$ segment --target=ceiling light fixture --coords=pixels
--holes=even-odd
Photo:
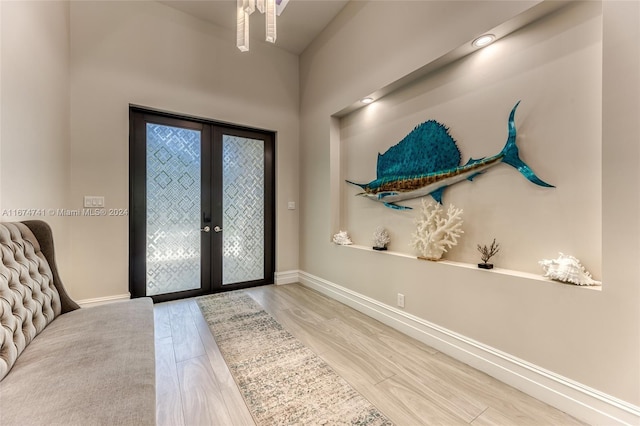
[[[485,34],[475,39],[471,44],[475,47],[481,48],[479,47],[484,47],[492,43],[496,38],[496,36],[492,34]]]
[[[266,20],[265,27],[266,31],[265,38],[267,42],[275,43],[277,35],[276,30],[276,15],[279,16],[287,5],[289,0],[237,0],[237,46],[240,51],[245,52],[249,50],[249,17],[256,9],[261,13],[265,14]]]
[[[361,100],[360,102],[364,104],[369,104],[375,101],[374,100],[374,99],[370,97],[366,97],[362,99]]]

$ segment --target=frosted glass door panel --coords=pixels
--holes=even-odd
[[[223,135],[222,159],[223,175],[222,191],[223,195],[223,233],[222,255],[223,253],[222,284],[227,285],[242,282],[264,279],[264,262],[265,252],[264,243],[265,227],[264,148],[264,141],[228,135]]]
[[[201,201],[201,131],[148,123],[146,128],[147,144],[147,176],[146,180],[147,196],[146,231],[146,291],[149,296],[201,288],[201,233],[200,229]]]

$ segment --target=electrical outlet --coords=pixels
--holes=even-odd
[[[405,297],[403,294],[399,293],[397,295],[397,303],[398,307],[404,308],[405,306]]]

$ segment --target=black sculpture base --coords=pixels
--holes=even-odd
[[[378,247],[374,246],[373,248],[372,246],[373,250],[382,251],[386,251],[387,249],[386,245],[385,247]]]
[[[495,265],[488,263],[479,263],[478,266],[479,268],[484,269],[493,269],[493,266]]]

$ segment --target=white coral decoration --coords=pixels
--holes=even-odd
[[[333,236],[333,241],[335,244],[342,245],[350,245],[353,243],[348,235],[347,231],[342,231],[342,230]]]
[[[545,277],[562,282],[566,282],[578,285],[601,285],[601,282],[593,279],[590,273],[586,271],[584,267],[577,258],[559,252],[559,257],[556,259],[544,259],[538,262],[541,265],[545,272]]]
[[[373,246],[379,248],[387,247],[386,246],[390,241],[390,237],[388,232],[384,227],[378,226],[375,231],[373,235]]]
[[[464,211],[450,204],[445,217],[443,206],[435,201],[431,200],[427,202],[423,199],[420,214],[415,222],[417,226],[416,232],[412,234],[412,241],[411,246],[417,249],[424,258],[431,260],[439,260],[448,249],[458,244],[458,239],[464,232],[462,228],[463,221],[461,216]]]

